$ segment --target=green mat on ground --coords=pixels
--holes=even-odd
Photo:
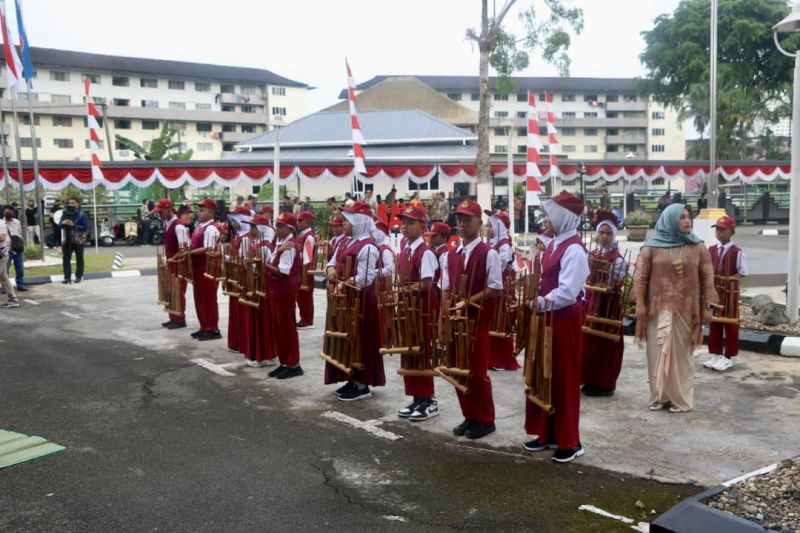
[[[42,437],[34,436],[29,436],[19,433],[4,430],[0,430],[0,468],[3,468],[61,451],[66,449],[65,447],[48,441]]]

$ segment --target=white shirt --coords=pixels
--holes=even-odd
[[[190,236],[188,228],[182,224],[178,224],[175,229],[177,240],[179,247],[190,246]]]
[[[166,233],[169,229],[178,219],[177,215],[173,215],[169,220],[162,223],[164,232]]]
[[[395,258],[394,253],[388,248],[384,248],[386,249],[381,250],[381,261],[383,266],[379,271],[378,275],[381,277],[390,277],[394,274]]]
[[[213,219],[201,224],[200,223],[200,227],[206,227],[204,235],[204,248],[213,248],[215,247],[220,236],[219,231],[213,223]]]
[[[426,250],[422,257],[420,269],[420,280],[429,279],[433,279],[439,266],[436,256],[431,250]],[[408,252],[402,252],[410,254],[408,256],[413,256],[416,250],[425,241],[420,237],[412,243],[407,245]]]
[[[497,251],[500,258],[503,271],[513,267],[514,256],[513,251],[510,245],[505,242]]]
[[[490,249],[487,255],[486,262],[487,288],[501,291],[503,290],[502,273],[502,268],[500,258],[496,250]],[[459,254],[464,253],[464,265],[468,264],[472,252],[481,241],[478,237],[465,246],[462,242],[455,253]],[[443,291],[450,290],[449,270],[447,262],[447,255],[452,252],[448,252],[440,258],[440,264],[442,268],[442,273],[441,278]]]
[[[575,303],[583,290],[586,281],[589,275],[588,257],[583,247],[578,244],[568,246],[561,259],[558,286],[546,295],[547,299],[553,301],[553,309],[558,310],[569,306]],[[574,230],[557,236],[552,240],[553,252],[565,241],[578,233]],[[537,310],[544,311],[544,296],[539,296],[537,300]]]
[[[748,275],[748,271],[744,252],[740,250],[737,261],[736,269],[739,275],[743,277]],[[719,243],[716,245],[718,249],[718,256],[721,264],[723,259],[733,245],[733,241],[732,240],[725,244]]]
[[[315,246],[316,246],[314,234],[311,229],[312,228],[308,228],[299,233],[299,236],[304,238],[311,243],[311,251],[312,249],[311,257],[307,257],[305,253],[305,245],[304,243],[303,256],[303,265],[307,265],[313,262]]]
[[[4,236],[4,240],[0,242],[0,250],[7,251],[10,247],[10,237],[9,232],[4,219],[0,218],[0,236]]]
[[[377,274],[378,248],[373,244],[362,247],[357,256],[357,266],[356,275],[354,281],[357,286],[361,287],[370,286],[373,282]],[[344,250],[339,250],[334,255],[332,259],[327,263],[326,268],[331,267],[335,268],[338,252]],[[364,235],[355,240],[357,241],[371,239],[371,235]]]
[[[296,247],[292,247],[292,248],[283,252],[280,256],[279,261],[277,266],[281,274],[288,275],[290,272],[296,256],[297,251]],[[279,240],[276,245],[276,250],[285,242],[291,239],[291,236],[283,240]]]

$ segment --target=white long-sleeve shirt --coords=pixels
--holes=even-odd
[[[313,263],[316,244],[314,234],[311,228],[308,228],[299,233],[298,238],[304,238],[311,243],[311,255],[309,258],[305,253],[305,244],[304,242],[303,259],[303,265],[307,265]]]
[[[514,256],[513,251],[510,245],[506,243],[501,246],[497,251],[500,258],[502,268],[504,272],[508,269],[513,267]]]
[[[562,256],[558,282],[558,286],[546,295],[539,296],[537,302],[537,310],[543,311],[545,307],[545,297],[553,303],[553,309],[557,310],[570,306],[576,302],[590,273],[587,254],[581,245],[573,244],[568,247]],[[553,252],[568,239],[578,234],[573,230],[556,236],[552,241]]]
[[[435,255],[431,250],[427,250],[423,253],[420,269],[420,280],[433,279],[438,268],[439,268],[439,264]],[[421,236],[412,243],[407,244],[407,250],[400,253],[407,253],[411,257],[413,256],[419,246],[425,243]]]
[[[220,236],[219,231],[213,223],[213,219],[199,225],[199,227],[206,227],[203,237],[204,237],[204,242],[203,246],[206,248],[213,248],[215,247]]]
[[[290,272],[297,253],[296,247],[292,247],[281,254],[277,266],[281,274],[288,275]],[[276,250],[285,242],[291,239],[291,237],[287,237],[287,239],[279,240],[276,244]]]
[[[744,251],[740,249],[740,251],[738,255],[736,268],[739,275],[743,277],[748,276],[748,271]],[[734,244],[732,240],[726,244],[718,243],[715,245],[718,249],[718,256],[721,264],[730,249]]]
[[[385,249],[381,250],[381,258],[382,268],[379,269],[378,276],[383,277],[390,277],[394,274],[395,258],[394,253],[386,247]]]
[[[357,286],[361,287],[370,286],[373,282],[377,274],[377,270],[376,266],[378,261],[379,253],[378,249],[373,243],[362,247],[358,254],[357,259],[356,275],[354,281]],[[339,249],[326,265],[326,268],[332,267],[335,268]],[[371,239],[371,235],[364,235],[355,240],[357,241]]]
[[[499,254],[494,250],[490,249],[487,255],[486,262],[487,288],[503,291],[502,271],[502,267]],[[442,274],[441,278],[442,286],[442,290],[446,291],[450,290],[450,283],[448,263],[446,257],[451,253],[464,254],[464,265],[468,264],[472,252],[482,240],[476,238],[467,245],[461,244],[455,252],[448,252],[442,256],[440,263],[442,267]]]

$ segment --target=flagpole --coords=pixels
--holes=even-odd
[[[8,170],[6,149],[7,141],[7,135],[5,131],[5,123],[1,123],[0,127],[3,131],[0,134],[0,148],[2,159],[2,167],[4,182],[5,184],[4,189],[6,204],[11,205],[11,182],[10,175]],[[0,116],[2,116],[1,111]]]
[[[98,229],[97,206],[97,199],[96,192],[97,182],[95,178],[95,171],[96,167],[92,164],[92,178],[93,186],[92,190],[93,200],[94,236],[95,251],[96,255],[99,255],[99,240]]]
[[[44,226],[43,222],[44,208],[42,204],[41,196],[38,157],[35,126],[31,95],[31,82],[27,79],[26,89],[28,100],[28,110],[30,123],[32,152],[36,208],[39,213],[38,219],[39,235],[41,249],[40,258],[43,262],[45,260],[44,241]]]
[[[27,233],[27,218],[24,212],[26,205],[26,200],[24,188],[23,170],[22,165],[20,142],[18,123],[18,116],[16,104],[17,91],[13,87],[11,90],[12,96],[11,100],[12,104],[13,122],[13,133],[14,131],[18,176],[18,180],[20,195],[20,203],[22,210],[21,223],[24,243],[28,244]]]

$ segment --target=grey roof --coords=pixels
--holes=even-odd
[[[359,119],[366,145],[391,144],[456,142],[460,143],[477,140],[473,133],[449,124],[419,110],[378,110],[359,113]],[[352,142],[352,135],[349,112],[318,112],[299,119],[280,129],[280,143],[282,148],[292,146],[349,146]],[[271,147],[275,141],[275,132],[271,131],[253,139],[240,143],[238,147]]]
[[[636,92],[635,79],[631,78],[600,78],[578,77],[521,77],[513,76],[512,80],[516,91],[533,91],[582,92],[589,91],[631,93]],[[438,91],[479,92],[479,76],[409,75],[405,75],[414,77]],[[379,75],[356,86],[358,90],[364,90],[385,80],[400,75]],[[490,89],[497,89],[497,77],[489,77]],[[342,91],[339,96],[341,100],[346,97],[346,92]]]
[[[473,163],[477,152],[476,143],[460,144],[452,143],[450,144],[393,145],[366,146],[367,165],[378,164],[414,164]],[[281,164],[285,166],[311,164],[352,165],[353,159],[351,146],[329,146],[285,148],[281,144]],[[273,149],[261,149],[248,152],[223,153],[223,161],[235,161],[242,160],[272,163]]]
[[[67,68],[83,69],[88,72],[105,71],[128,73],[140,73],[156,75],[217,80],[231,82],[245,82],[259,84],[281,85],[295,87],[308,87],[307,84],[289,79],[264,69],[216,65],[190,62],[129,57],[98,54],[37,47],[31,47],[31,55],[35,64]]]

